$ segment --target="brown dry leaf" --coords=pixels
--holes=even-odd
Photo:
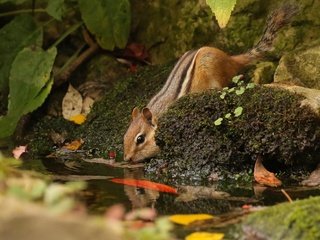
[[[21,155],[27,151],[26,148],[27,150],[27,146],[20,146],[16,147],[13,151],[12,149],[12,153],[15,159],[19,159]]]
[[[68,90],[62,102],[62,111],[63,117],[67,120],[68,120],[74,116],[81,114],[83,102],[83,99],[80,93],[70,84],[69,85]]]
[[[89,97],[85,97],[83,101],[81,113],[85,116],[87,116],[89,114],[94,103],[95,102],[93,98]]]
[[[61,148],[66,149],[72,151],[78,150],[82,145],[85,142],[81,139],[77,139],[79,140],[75,140],[69,143],[67,143]]]

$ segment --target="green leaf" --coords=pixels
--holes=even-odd
[[[2,101],[6,100],[8,92],[8,88],[9,76],[12,63],[17,55],[24,47],[32,45],[41,46],[43,37],[42,28],[38,28],[35,23],[32,17],[28,15],[20,15],[15,18],[9,23],[3,27],[0,31],[0,89],[0,100]]]
[[[220,96],[221,99],[224,99],[226,95],[226,92],[222,92]]]
[[[57,52],[55,48],[51,48],[47,52],[38,47],[28,47],[19,52],[12,65],[10,73],[10,95],[8,107],[8,114],[0,119],[0,138],[8,136],[12,134],[21,116],[36,109],[42,104],[49,93],[53,82],[50,75]]]
[[[65,7],[64,0],[49,0],[48,4],[46,8],[47,13],[54,18],[60,21],[62,20],[62,17],[65,11]]]
[[[241,95],[245,92],[245,88],[244,87],[240,87],[240,89],[236,90],[236,95]]]
[[[238,0],[206,0],[207,3],[210,7],[212,11],[215,15],[217,20],[220,27],[220,28],[224,28],[227,24],[230,18],[232,12],[236,4],[236,1]]]
[[[218,118],[218,119],[214,121],[214,125],[217,126],[221,125],[222,124],[223,118]]]
[[[118,1],[110,0],[93,0],[89,1],[85,0],[78,0],[81,14],[84,22],[89,31],[96,37],[97,41],[102,48],[108,50],[113,50],[115,47],[124,48],[126,45],[130,30],[130,22],[131,18],[130,9],[130,5],[129,0],[116,0]]]
[[[255,87],[255,83],[248,83],[246,87],[247,89],[251,89]]]
[[[226,119],[230,119],[231,117],[231,113],[227,113],[225,116]]]
[[[232,81],[233,83],[238,84],[239,81],[242,77],[242,75],[238,75],[234,77],[233,76]]]
[[[235,88],[233,87],[229,89],[228,92],[229,93],[231,93],[235,91]]]
[[[12,65],[12,68],[10,74],[10,95],[8,109],[8,115],[25,114],[34,110],[42,104],[44,99],[42,92],[43,91],[47,94],[47,85],[51,80],[50,74],[52,69],[55,58],[57,52],[55,48],[51,48],[47,52],[37,47],[33,48],[29,47],[22,50],[17,56]]]
[[[237,107],[234,111],[234,113],[235,117],[239,117],[242,113],[243,112],[243,108],[241,107]]]

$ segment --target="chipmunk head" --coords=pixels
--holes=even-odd
[[[148,158],[155,156],[159,152],[159,148],[156,144],[155,140],[156,120],[149,109],[145,108],[140,112],[138,108],[134,108],[132,112],[132,120],[130,125],[124,137],[124,160],[134,162],[140,162]]]

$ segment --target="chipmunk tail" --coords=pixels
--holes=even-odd
[[[273,48],[273,42],[276,37],[279,30],[290,23],[293,16],[295,16],[299,11],[299,7],[295,4],[285,4],[271,13],[268,17],[265,29],[263,34],[261,38],[257,44],[251,49],[245,53],[240,55],[234,56],[235,60],[242,63],[243,65],[247,65],[252,63],[256,60],[263,58],[267,52],[270,52]]]

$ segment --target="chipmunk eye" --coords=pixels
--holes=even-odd
[[[137,145],[142,144],[145,140],[145,136],[143,135],[139,135],[136,140]]]

